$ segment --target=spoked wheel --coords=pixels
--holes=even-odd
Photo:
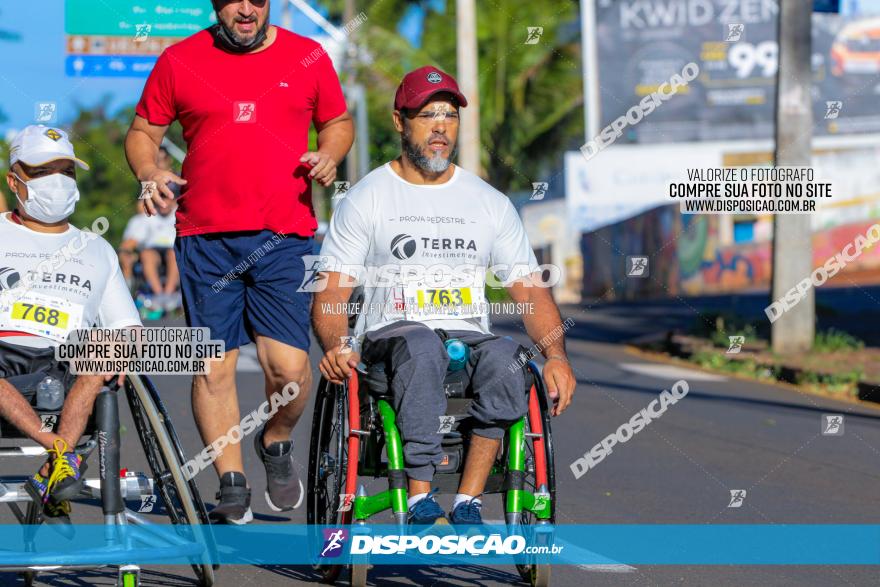
[[[165,407],[149,379],[138,376],[132,376],[126,379],[125,389],[132,416],[157,488],[164,502],[165,508],[174,524],[193,526],[192,540],[202,544],[213,552],[214,544],[206,509],[193,479],[188,480],[184,477],[182,466],[185,461],[183,453]],[[214,569],[206,552],[202,560],[192,562],[192,566],[201,587],[209,587],[214,584]]]
[[[550,497],[550,518],[545,520],[538,520],[532,512],[525,510],[521,512],[519,522],[524,527],[555,523],[556,494],[554,452],[551,431],[551,407],[539,373],[530,362],[528,369],[533,373],[535,382],[530,393],[529,408],[525,429],[526,433],[541,433],[541,438],[526,437],[525,448],[525,456],[526,466],[524,490],[536,493],[543,484]],[[516,565],[519,575],[533,587],[547,587],[550,583],[551,567],[549,563],[532,562]]]
[[[341,526],[351,524],[351,511],[339,512],[340,496],[345,493],[348,462],[348,452],[347,437],[349,428],[348,415],[348,386],[332,384],[322,378],[319,384],[314,411],[310,449],[308,477],[307,523],[311,525],[328,526]],[[344,569],[342,564],[319,564],[313,566],[325,582],[334,583]],[[323,537],[317,537],[310,542],[321,548],[324,542]]]

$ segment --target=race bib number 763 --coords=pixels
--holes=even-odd
[[[482,288],[470,286],[452,287],[431,287],[419,282],[408,284],[405,290],[405,306],[407,319],[414,320],[458,319],[479,317],[485,314],[485,304]]]

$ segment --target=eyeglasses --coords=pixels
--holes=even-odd
[[[414,119],[420,122],[425,123],[435,120],[446,120],[457,123],[459,120],[459,116],[457,112],[449,111],[425,111],[427,112],[422,112],[414,116]]]

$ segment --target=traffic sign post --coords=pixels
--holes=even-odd
[[[814,12],[827,13],[840,13],[840,0],[814,0]]]
[[[202,0],[104,0],[97,2],[91,0],[68,0],[65,4],[65,31],[67,35],[67,54],[65,69],[68,76],[146,77],[150,73],[158,55],[168,46],[213,24],[216,18],[208,3]]]

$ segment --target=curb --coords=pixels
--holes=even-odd
[[[695,353],[695,348],[674,331],[669,331],[664,334],[655,334],[630,340],[626,344],[641,351],[645,351],[664,354],[674,358],[681,359],[689,362]],[[730,362],[739,362],[754,361],[756,367],[775,373],[774,380],[786,384],[801,388],[801,382],[806,375],[810,375],[820,380],[834,377],[835,374],[792,366],[761,362],[749,357],[741,357],[735,354],[729,355],[718,352],[725,355]],[[855,398],[865,402],[880,403],[880,383],[860,381],[855,383]],[[707,371],[721,374],[732,375],[728,372],[697,365]],[[842,399],[829,393],[820,394],[835,399]]]

